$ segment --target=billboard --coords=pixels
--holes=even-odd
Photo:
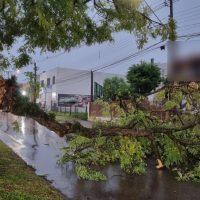
[[[58,94],[58,106],[63,107],[68,107],[72,106],[81,107],[86,107],[91,98],[90,99],[90,95],[81,95],[65,94]]]

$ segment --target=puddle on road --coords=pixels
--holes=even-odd
[[[171,174],[166,171],[156,171],[153,166],[149,168],[144,176],[127,176],[121,172],[118,166],[110,166],[105,170],[105,174],[110,178],[104,182],[97,182],[85,181],[78,179],[74,172],[72,164],[69,164],[61,166],[57,164],[57,162],[62,153],[61,148],[67,145],[65,139],[60,137],[53,132],[42,126],[32,119],[17,116],[7,113],[0,113],[0,139],[16,152],[26,163],[36,169],[36,173],[41,176],[45,176],[52,184],[56,188],[62,192],[66,197],[66,199],[81,200],[162,200],[200,200],[200,184],[177,182]]]

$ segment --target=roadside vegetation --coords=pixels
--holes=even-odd
[[[38,120],[41,124],[58,133],[62,136],[69,134],[69,146],[64,149],[64,155],[61,161],[64,163],[69,162],[74,162],[77,175],[83,179],[94,180],[106,180],[106,176],[102,173],[101,169],[107,165],[114,163],[118,163],[123,171],[129,174],[140,174],[144,173],[147,166],[147,160],[153,157],[158,168],[166,167],[170,170],[176,170],[179,180],[200,182],[200,150],[199,146],[200,136],[200,128],[199,130],[200,117],[199,108],[200,106],[199,83],[171,83],[166,80],[162,88],[157,89],[161,81],[160,73],[157,66],[144,63],[130,68],[127,77],[127,82],[115,79],[108,80],[107,94],[112,94],[112,90],[117,92],[110,101],[101,101],[107,112],[113,115],[114,111],[109,106],[113,107],[112,101],[118,101],[120,102],[117,108],[118,118],[106,123],[96,123],[92,129],[85,128],[77,123],[59,123],[54,119],[57,114],[57,120],[64,121],[72,117],[67,113],[46,113],[34,104],[29,102],[19,94],[18,89],[13,95],[11,110],[14,114],[28,116]],[[160,110],[151,110],[151,107],[146,107],[143,103],[147,101],[147,95],[155,93],[155,99],[156,104]],[[85,114],[79,113],[76,117],[84,119]],[[116,89],[116,81],[120,83]],[[151,68],[151,79],[149,72]]]
[[[178,180],[200,182],[200,129],[199,125],[200,121],[200,115],[199,111],[200,105],[199,84],[183,82],[181,83],[172,83],[165,81],[165,85],[161,88],[157,88],[161,80],[160,73],[158,67],[150,64],[142,63],[130,69],[127,76],[127,85],[131,87],[128,94],[126,86],[126,100],[124,101],[120,91],[122,83],[120,79],[119,90],[116,87],[116,79],[112,79],[106,82],[107,89],[106,94],[111,94],[113,89],[117,92],[113,99],[120,101],[119,105],[114,104],[118,113],[117,119],[102,123],[98,123],[91,130],[84,128],[78,128],[76,132],[71,139],[68,147],[64,149],[64,154],[62,162],[74,161],[76,170],[78,176],[84,179],[95,180],[106,180],[106,176],[102,172],[103,167],[112,163],[118,163],[123,171],[129,174],[140,174],[144,173],[149,159],[154,158],[156,168],[166,168],[177,172],[177,176]],[[101,101],[101,103],[108,113],[113,114],[112,102]],[[155,92],[154,106],[146,105],[148,95]]]
[[[87,117],[87,113],[71,113],[71,114],[68,112],[53,112],[53,113],[55,116],[56,121],[61,122],[59,123],[63,123],[67,121],[68,120],[78,119],[83,120],[87,120],[88,116]]]
[[[51,187],[49,183],[42,178],[37,176],[34,172],[32,168],[28,167],[20,158],[1,142],[0,143],[0,200],[62,200],[64,199],[62,195],[52,187]]]
[[[189,180],[200,182],[200,115],[199,111],[200,105],[200,84],[184,82],[166,82],[163,88],[155,91],[161,80],[159,69],[154,65],[146,63],[141,64],[131,67],[127,75],[127,83],[121,80],[115,79],[107,81],[108,91],[104,90],[105,100],[111,104],[114,100],[120,101],[120,119],[111,122],[98,124],[92,130],[80,126],[72,127],[71,123],[64,126],[54,121],[54,114],[48,114],[41,110],[37,105],[29,103],[27,99],[20,96],[19,92],[11,93],[15,90],[12,84],[5,89],[2,97],[4,101],[2,106],[7,107],[9,111],[15,114],[29,116],[41,122],[56,131],[62,130],[62,134],[68,134],[71,130],[69,146],[64,151],[62,162],[74,162],[77,175],[83,179],[96,180],[106,180],[105,175],[101,173],[101,168],[111,163],[118,163],[126,173],[144,174],[148,158],[153,157],[158,163],[157,168],[165,167],[171,170],[176,170],[180,180]],[[134,33],[138,47],[142,48],[148,41],[150,37],[155,38],[161,35],[162,41],[168,40],[175,41],[177,37],[176,30],[176,24],[173,17],[169,17],[168,23],[164,24],[151,19],[152,11],[140,1],[133,3],[129,0],[118,1],[114,0],[96,1],[88,0],[84,1],[64,0],[29,1],[25,0],[7,0],[0,3],[0,12],[2,24],[0,32],[0,70],[5,70],[12,66],[17,69],[29,65],[32,61],[31,57],[38,49],[42,52],[55,52],[61,50],[68,51],[81,45],[90,45],[113,40],[114,33],[124,31]],[[34,180],[26,174],[21,177],[17,167],[21,166],[12,156],[14,167],[8,154],[2,149],[1,156],[2,184],[0,194],[2,199],[44,199],[48,197],[36,193],[45,189],[39,183],[38,192],[33,189]],[[156,95],[156,101],[160,108],[159,113],[164,113],[165,117],[152,113],[151,109],[145,107],[143,103],[153,91]],[[20,38],[24,39],[18,48],[16,57],[11,53]],[[90,10],[102,17],[98,18],[92,16]],[[22,193],[30,188],[33,193]],[[123,100],[129,100],[129,105]],[[10,86],[12,92],[7,91]],[[34,93],[38,91],[35,86]],[[23,168],[23,173],[27,172]],[[9,104],[4,105],[5,101]]]

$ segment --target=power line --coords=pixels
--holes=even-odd
[[[184,14],[188,12],[192,12],[190,11],[193,10],[199,9],[200,5],[196,5],[196,6],[189,8],[176,12],[176,17],[180,16],[179,15],[180,14],[184,13]],[[178,15],[177,15],[177,14],[178,14]]]
[[[194,10],[196,11],[193,11],[193,13],[194,15],[194,12],[198,12],[200,11],[195,9],[199,9],[200,5],[193,7],[183,10],[182,10],[178,12],[173,13],[175,14],[175,19],[177,19],[181,17],[183,17],[189,14],[191,14],[191,11]],[[168,17],[164,17],[160,19],[163,20],[161,21],[168,19]],[[187,13],[188,12],[190,13]]]
[[[75,78],[66,84],[68,85],[72,85],[76,83],[79,83],[83,81],[88,79],[89,78],[90,78],[89,74],[90,76],[90,72],[89,71],[87,75],[89,76],[82,76],[84,77],[80,76],[78,77],[81,79]],[[65,80],[67,81],[60,82],[56,82],[56,84],[63,84],[68,81],[70,80]]]
[[[177,20],[177,23],[180,25],[188,25],[188,23],[190,24],[193,23],[191,24],[198,23],[200,22],[200,21],[195,19],[197,19],[197,16],[196,16],[192,18],[186,18],[181,20]],[[200,13],[198,14],[199,16],[200,14]]]
[[[191,38],[200,37],[200,32],[195,32],[197,33],[192,33],[178,36],[178,38]]]
[[[118,66],[123,62],[124,63],[128,62],[130,60],[139,56],[143,56],[150,52],[154,51],[155,50],[160,49],[160,47],[155,47],[157,48],[151,49],[145,52],[141,55],[136,55],[130,59],[123,60],[122,62],[119,62],[112,65],[106,67],[102,69],[99,70],[106,70],[117,67]]]
[[[183,26],[180,27],[179,25],[178,29],[185,29],[187,27],[191,27],[195,26],[195,28],[199,28],[200,23],[196,23],[192,24],[187,24]]]
[[[160,5],[160,4],[161,3],[156,2],[153,3],[149,6],[154,7],[155,5],[155,7],[159,5]],[[162,2],[161,5],[162,3],[163,4]]]
[[[144,0],[144,1],[147,6],[158,20],[161,24],[163,24],[159,17],[157,15],[151,7],[147,2],[146,0]]]
[[[90,72],[86,71],[88,72],[83,73],[81,72],[80,74],[80,72],[76,74],[72,75],[70,75],[70,77],[66,79],[60,80],[62,81],[57,81],[56,84],[58,83],[62,83],[68,81],[70,81],[76,79],[80,77],[86,76],[90,74]]]
[[[154,44],[144,49],[129,55],[114,62],[107,65],[99,66],[96,67],[91,69],[91,70],[84,73],[80,73],[74,74],[76,76],[70,76],[70,78],[61,80],[62,81],[57,82],[55,82],[59,84],[64,82],[73,80],[84,76],[88,76],[91,72],[91,71],[95,72],[108,68],[112,66],[114,66],[123,62],[125,62],[136,57],[140,55],[144,55],[143,54],[154,50],[160,48],[160,46],[156,47],[159,43],[160,44],[164,42],[162,41],[159,42]],[[156,48],[153,48],[154,47]]]
[[[93,69],[94,72],[104,69],[117,64],[131,59],[143,53],[148,50],[155,50],[150,48],[152,48],[158,45],[159,44],[163,43],[163,41],[162,41],[160,42],[159,42],[148,47],[135,53],[131,54],[128,56],[116,61],[112,63],[101,67],[97,67]],[[156,47],[156,49],[161,47],[159,46],[160,47]]]
[[[126,40],[119,40],[121,41],[115,44],[117,45],[113,44],[111,47],[111,49],[115,49],[119,50],[129,46],[131,44],[129,40],[128,42],[127,38]],[[59,57],[65,54],[67,52],[65,51],[63,52],[56,54],[58,55],[47,56],[47,57],[36,61],[36,63],[38,63],[45,62],[45,61]],[[105,47],[102,48],[104,49],[100,49],[103,51],[105,48],[109,48],[107,46]],[[106,45],[108,45],[112,44],[111,42]],[[83,46],[82,44],[79,48]]]
[[[190,12],[179,15],[174,16],[177,18],[175,19],[182,19],[183,17],[187,18],[193,16],[197,16],[199,14],[200,8],[196,9],[198,10],[194,10],[191,14],[191,10]]]

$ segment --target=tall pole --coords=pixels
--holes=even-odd
[[[170,33],[169,34],[169,40],[173,42],[174,41],[176,40],[176,25],[174,19],[174,9],[173,0],[169,0],[170,6],[169,4],[170,9],[169,22]]]
[[[170,64],[172,59],[173,61],[173,57],[175,52],[174,52],[176,49],[174,45],[174,43],[176,40],[176,25],[174,19],[174,8],[173,1],[175,0],[169,0],[170,6],[169,4],[170,9],[169,22],[169,30],[170,28],[169,38],[171,45],[170,43],[170,48],[167,50],[169,50],[169,54]],[[174,89],[172,87],[172,91],[171,88],[168,93],[168,100],[172,99],[171,98],[170,92],[171,93],[173,93]],[[175,85],[175,81],[174,82],[173,80],[172,85]],[[170,67],[172,67],[171,65]]]
[[[91,102],[95,101],[94,100],[94,95],[93,92],[94,94],[93,87],[94,83],[93,76],[93,71],[91,69]]]
[[[37,91],[37,73],[38,69],[36,63],[34,63],[34,86],[33,90],[34,88],[33,101],[35,105],[36,103],[37,93],[36,95]]]
[[[172,19],[174,14],[173,13],[173,0],[169,0],[170,2],[170,16]]]

